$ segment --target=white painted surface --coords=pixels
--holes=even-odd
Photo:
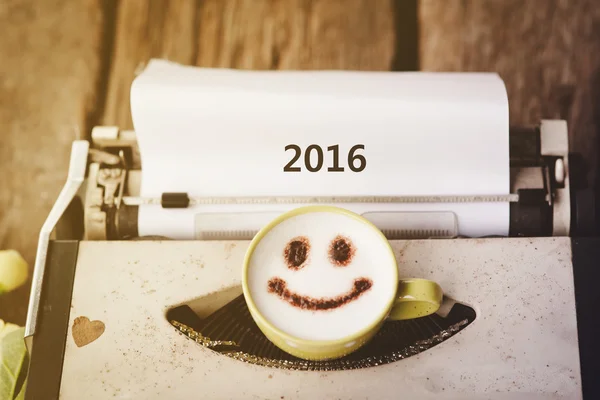
[[[218,399],[324,399],[328,398],[391,399],[581,399],[581,387],[570,244],[568,237],[535,239],[507,239],[392,242],[398,258],[401,277],[420,277],[437,280],[449,296],[473,305],[478,314],[477,319],[463,331],[441,344],[418,355],[392,364],[361,370],[338,372],[292,372],[245,364],[215,353],[178,334],[163,316],[168,308],[240,283],[242,257],[249,242],[84,242],[80,245],[61,386],[61,399],[188,399],[195,398]],[[77,316],[103,321],[107,328],[101,337],[85,347],[76,348],[70,327]]]

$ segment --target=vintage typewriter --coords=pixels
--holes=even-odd
[[[582,183],[588,171],[569,149],[567,123],[561,120],[544,120],[536,127],[508,128],[508,103],[502,80],[493,74],[450,74],[331,72],[269,72],[202,69],[153,60],[131,85],[133,131],[104,126],[94,128],[89,141],[74,141],[67,181],[40,233],[25,339],[30,354],[26,398],[94,399],[107,397],[145,399],[300,398],[520,399],[595,398],[594,373],[598,374],[595,278],[600,253],[593,188]],[[297,360],[273,347],[254,326],[240,295],[241,263],[246,247],[257,230],[278,214],[302,204],[337,204],[365,215],[385,233],[396,252],[401,276],[419,276],[439,281],[446,294],[439,313],[419,320],[389,323],[368,346],[343,359],[319,362]]]

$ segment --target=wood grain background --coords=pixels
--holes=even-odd
[[[77,0],[1,0],[0,13],[0,248],[17,248],[33,266],[38,232],[65,180],[71,140],[87,137],[93,125],[104,124],[130,128],[129,87],[136,70],[151,57],[160,57],[191,65],[253,69],[328,69],[462,71],[496,71],[506,80],[512,124],[536,124],[540,118],[565,117],[569,122],[572,147],[594,163],[598,148],[597,132],[600,121],[600,4],[595,0],[503,0],[368,0],[202,0]],[[25,317],[30,284],[0,298],[0,317],[23,325]]]

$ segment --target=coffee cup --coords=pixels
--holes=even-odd
[[[339,358],[355,351],[373,338],[386,320],[406,320],[430,315],[439,309],[443,294],[439,284],[425,279],[399,279],[397,262],[388,240],[378,228],[365,218],[346,209],[330,206],[307,206],[294,209],[279,216],[260,230],[252,240],[245,255],[242,276],[243,293],[252,318],[266,337],[279,348],[296,357],[309,360],[323,360]]]

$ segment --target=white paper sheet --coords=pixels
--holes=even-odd
[[[157,197],[164,192],[186,192],[193,196],[309,196],[496,195],[509,194],[509,135],[508,102],[504,84],[497,74],[477,73],[420,73],[313,71],[309,72],[249,71],[188,67],[154,59],[133,83],[131,93],[132,116],[139,143],[142,163],[141,197]],[[508,235],[509,203],[479,204],[371,204],[343,205],[360,213],[368,211],[453,211],[457,214],[459,234],[467,236]],[[139,235],[162,235],[180,239],[193,238],[195,234],[195,215],[201,212],[232,212],[265,210],[265,206],[221,206],[195,206],[185,210],[162,209],[155,206],[140,206]],[[302,152],[293,166],[302,168],[300,172],[285,172],[283,167],[292,160],[295,150],[285,150],[288,145],[297,145]],[[314,173],[307,169],[318,165],[318,149],[311,150],[308,168],[304,157],[309,145],[317,145],[323,153],[322,167]],[[338,146],[338,165],[344,172],[327,171],[334,165],[334,145]],[[283,212],[298,205],[266,207],[267,211]],[[359,172],[352,171],[361,166],[360,156],[366,158],[366,166]],[[365,147],[350,152],[357,144]]]

